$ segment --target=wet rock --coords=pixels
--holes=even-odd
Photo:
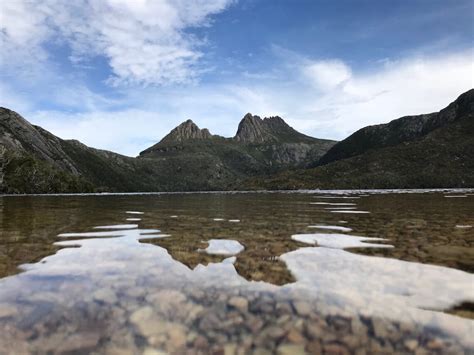
[[[321,344],[317,341],[312,341],[308,343],[305,348],[308,353],[313,354],[320,354],[322,353],[322,349]]]
[[[307,354],[303,345],[285,344],[281,344],[277,349],[277,354],[280,355],[298,355]]]
[[[256,333],[263,327],[264,323],[262,319],[258,317],[252,316],[247,319],[247,326],[250,330],[251,332],[255,334]]]
[[[237,309],[241,311],[242,312],[247,312],[248,310],[249,303],[247,299],[243,297],[237,296],[233,296],[235,297],[231,297],[228,302],[228,305]]]
[[[328,355],[350,355],[350,351],[345,347],[339,344],[327,344],[323,346],[324,352],[324,353]]]
[[[96,332],[88,332],[86,333],[82,333],[74,334],[68,337],[62,342],[54,349],[56,353],[79,352],[87,353],[89,350],[95,349],[100,339],[100,335]]]
[[[207,339],[204,336],[200,335],[195,338],[193,345],[195,349],[200,350],[204,350],[208,349],[209,345],[209,343]]]
[[[411,351],[415,351],[415,350],[418,346],[418,341],[415,339],[409,339],[404,342],[405,347],[409,350]]]
[[[303,343],[305,340],[304,336],[298,331],[296,329],[292,329],[287,333],[286,338],[286,340],[291,343]]]
[[[312,310],[310,304],[306,302],[302,301],[295,301],[297,302],[293,302],[293,306],[295,310],[295,311],[299,316],[306,317],[310,315]]]
[[[168,353],[161,351],[151,348],[147,348],[143,351],[142,355],[165,355]]]
[[[179,349],[185,346],[187,341],[186,330],[183,326],[179,325],[174,325],[172,326],[171,326],[167,333],[168,337],[168,344],[167,344],[170,349],[170,350],[174,350]]]
[[[235,355],[237,352],[237,345],[235,344],[225,344],[223,350],[224,348],[224,355]]]
[[[441,351],[444,347],[444,342],[439,339],[433,339],[429,341],[428,341],[426,345],[426,349],[427,348],[434,351]]]
[[[19,313],[17,308],[13,305],[6,303],[2,303],[4,304],[0,304],[0,318],[6,318],[15,316]]]
[[[259,347],[260,348],[256,348],[253,352],[254,355],[272,355],[272,352],[269,350],[265,348]]]
[[[98,291],[94,292],[93,297],[94,300],[97,301],[109,304],[113,304],[117,303],[117,297],[114,291],[110,289],[106,288],[102,288],[104,289],[99,289]]]

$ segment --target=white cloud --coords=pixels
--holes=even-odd
[[[348,81],[352,75],[351,69],[343,62],[340,60],[335,59],[329,60],[317,61],[304,66],[302,70],[307,79],[319,90],[325,91],[334,89]]]
[[[210,16],[222,11],[231,4],[233,0],[86,0],[67,1],[57,0],[8,0],[0,2],[0,44],[5,64],[11,64],[27,60],[26,64],[44,61],[48,54],[44,45],[49,41],[66,43],[72,48],[71,60],[77,64],[94,56],[103,56],[107,59],[113,73],[108,82],[114,84],[136,84],[145,85],[185,83],[193,81],[199,71],[198,61],[202,54],[199,48],[203,41],[185,31],[191,27],[204,26],[208,25]]]
[[[356,130],[367,125],[382,123],[407,115],[413,115],[437,111],[445,107],[462,93],[474,87],[474,74],[473,49],[464,52],[427,57],[421,56],[386,62],[368,73],[355,73],[334,90],[327,90],[314,97],[313,101],[306,102],[300,113],[300,120],[305,116],[311,118],[315,124],[313,130],[320,128],[331,137],[342,138]]]

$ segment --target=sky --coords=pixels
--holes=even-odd
[[[248,111],[263,117],[279,115],[297,130],[314,137],[341,140],[364,126],[388,122],[401,116],[439,111],[462,93],[474,87],[474,1],[470,0],[69,0],[1,0],[0,5],[0,105],[16,111],[28,120],[65,139],[77,139],[90,146],[133,156],[157,142],[174,127],[188,119],[216,134],[229,137],[235,134],[239,122]]]

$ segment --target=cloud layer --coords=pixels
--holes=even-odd
[[[178,124],[189,118],[214,133],[226,136],[234,136],[239,120],[248,111],[262,116],[281,115],[295,128],[307,134],[321,138],[342,139],[363,126],[387,122],[400,116],[439,111],[463,92],[473,87],[474,59],[473,48],[448,52],[444,51],[379,60],[367,56],[362,67],[342,58],[315,58],[267,43],[270,65],[264,69],[248,71],[251,66],[227,65],[228,75],[218,76],[220,68],[213,73],[213,82],[196,79],[207,74],[201,60],[210,44],[204,37],[196,36],[194,29],[212,26],[212,16],[224,11],[236,0],[16,0],[0,2],[0,69],[7,80],[0,80],[0,104],[18,111],[31,121],[64,138],[74,138],[94,147],[111,150],[132,156],[156,142]],[[263,59],[252,57],[251,62]],[[222,58],[216,65],[230,58]]]
[[[0,45],[3,59],[13,58],[19,59],[28,65],[43,61],[49,56],[44,46],[65,44],[72,50],[69,59],[74,63],[81,63],[96,56],[105,57],[113,73],[108,82],[113,85],[126,84],[157,85],[187,83],[196,78],[198,61],[202,54],[199,48],[202,40],[186,32],[188,28],[208,25],[210,16],[222,11],[231,4],[233,0],[156,0],[79,0],[73,1],[51,0],[16,0],[14,1],[2,1],[0,7]],[[20,64],[16,60],[5,64]]]

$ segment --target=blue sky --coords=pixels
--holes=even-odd
[[[474,85],[474,3],[470,0],[285,0],[74,0],[5,0],[0,3],[0,105],[13,109],[35,124],[40,125],[63,138],[74,138],[92,146],[133,156],[159,140],[172,128],[189,117],[215,134],[233,136],[240,120],[247,111],[263,116],[280,115],[295,128],[309,135],[323,138],[342,139],[362,126],[386,122],[404,115],[437,111]]]

